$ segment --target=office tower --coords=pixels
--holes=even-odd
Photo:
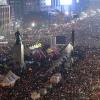
[[[10,7],[11,6],[7,5],[6,0],[2,0],[4,2],[1,2],[1,0],[0,0],[0,30],[0,35],[7,35],[8,32],[9,34],[9,30],[10,16]]]
[[[15,21],[22,19],[23,13],[23,0],[9,0],[7,1],[10,6],[11,10],[11,18],[15,19]]]
[[[40,0],[23,0],[23,7],[24,13],[25,15],[33,12],[39,12],[40,10]]]
[[[53,6],[52,5],[52,0],[41,0],[40,3],[40,10],[43,11],[50,11],[51,10]]]

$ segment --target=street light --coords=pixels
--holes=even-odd
[[[31,24],[32,28],[35,27],[35,23],[34,22]]]
[[[74,44],[75,40],[75,25],[77,21],[77,18],[80,17],[76,14],[75,14],[71,17],[73,17],[72,24],[72,44],[74,48],[74,46],[75,42]]]

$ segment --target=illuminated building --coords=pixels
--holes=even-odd
[[[48,0],[50,1],[46,0],[41,0],[41,10],[46,11],[54,10],[58,10],[62,12],[63,12],[69,11],[72,7],[72,6],[76,4],[74,4],[75,2],[79,3],[79,1],[73,0],[66,0],[68,1],[64,0]]]

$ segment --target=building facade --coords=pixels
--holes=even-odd
[[[41,3],[41,10],[44,11],[57,10],[61,11],[62,12],[72,12],[70,11],[75,12],[79,12],[84,10],[87,9],[88,5],[89,7],[89,0],[70,0],[68,1],[64,0],[66,1],[62,0],[41,0],[40,5]],[[64,3],[65,1],[65,5]]]
[[[11,17],[10,22],[10,29],[12,35],[17,29],[18,28],[21,26],[22,26],[23,12],[23,1],[25,0],[7,0],[7,2],[10,6],[10,16],[11,14],[10,19]]]
[[[27,18],[25,17],[29,15],[30,17],[31,15],[31,13],[34,12],[39,11],[40,0],[7,0],[9,5],[10,5],[11,13],[11,20],[12,30],[15,30],[17,26],[22,27],[23,27],[23,22],[24,24],[23,19]]]
[[[58,10],[64,12],[68,11],[69,7],[73,5],[74,1],[75,1],[77,0],[72,0],[72,4],[70,5],[66,3],[66,5],[62,5],[61,2],[61,0],[49,0],[49,2],[48,4],[48,0],[41,0],[40,4],[41,2],[41,9],[42,11],[46,10],[47,11],[54,10]]]
[[[10,6],[8,5],[0,5],[0,35],[7,35],[10,31],[9,22],[10,24]]]
[[[40,10],[40,0],[23,0],[23,8],[24,12],[23,10],[24,14],[24,15],[28,14],[32,12],[39,12]]]
[[[23,14],[23,0],[7,0],[8,4],[10,5],[11,13],[11,18],[15,19],[16,20],[20,20],[22,18]]]

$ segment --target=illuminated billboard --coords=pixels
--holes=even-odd
[[[45,4],[48,6],[51,6],[51,0],[45,0]]]
[[[72,0],[60,0],[60,5],[72,5]]]

